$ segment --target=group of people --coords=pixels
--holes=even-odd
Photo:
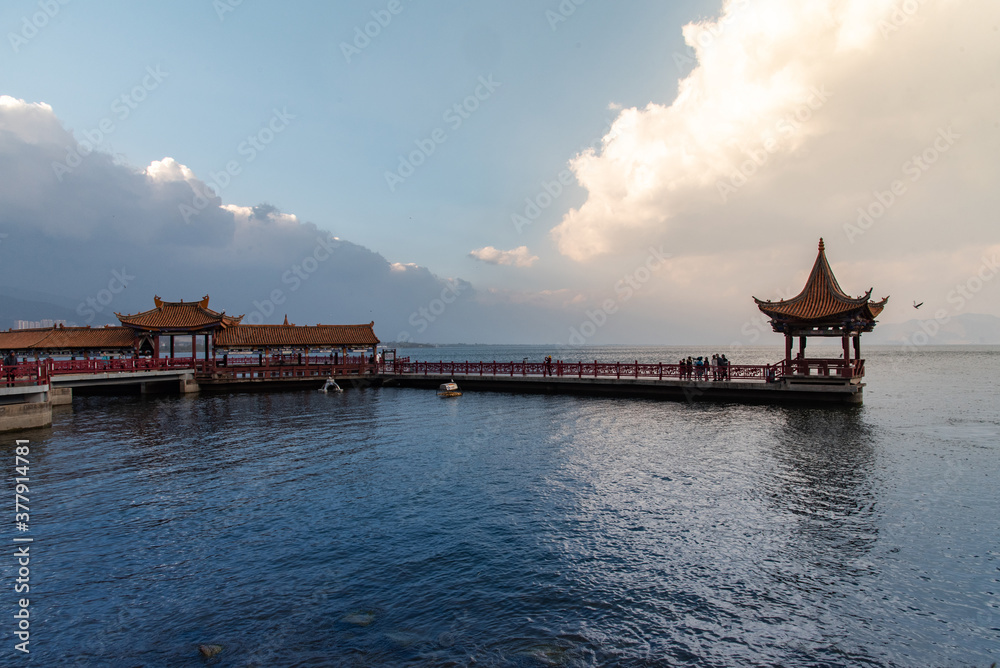
[[[725,355],[712,354],[711,359],[707,356],[689,357],[679,360],[680,378],[691,380],[708,380],[711,375],[711,380],[728,380],[730,376],[730,362]]]

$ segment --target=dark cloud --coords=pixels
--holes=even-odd
[[[210,293],[213,306],[231,313],[247,313],[268,322],[280,322],[286,313],[298,323],[377,321],[383,339],[405,328],[408,314],[437,297],[449,282],[420,267],[397,271],[382,256],[344,240],[333,240],[331,234],[263,203],[251,208],[225,207],[217,197],[186,218],[182,210],[208,189],[181,164],[165,158],[142,171],[114,162],[111,157],[76,141],[60,124],[50,108],[4,97],[0,109],[0,231],[0,283],[15,293],[43,292],[86,305],[88,298],[109,303],[79,307],[77,322],[96,325],[115,320],[113,313],[149,309],[154,293],[168,299],[195,299]],[[469,302],[475,291],[467,289],[459,301]]]
[[[76,323],[95,325],[117,322],[113,312],[131,313],[151,308],[154,294],[168,300],[197,299],[209,293],[213,308],[247,316],[249,322],[281,322],[286,313],[295,324],[375,322],[380,339],[434,342],[554,342],[565,339],[578,314],[565,308],[564,295],[530,297],[478,292],[465,280],[439,277],[425,267],[389,263],[383,256],[264,203],[249,207],[225,204],[183,164],[166,157],[142,170],[114,161],[111,156],[83,145],[62,127],[51,108],[0,96],[0,235],[0,291],[11,297],[0,306],[12,312],[0,313],[7,322],[29,316],[14,312],[30,295],[45,294],[55,318],[66,317],[65,304],[75,304]],[[31,319],[46,317],[32,310]]]

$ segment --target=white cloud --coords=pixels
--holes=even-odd
[[[396,262],[390,264],[390,270],[394,272],[405,272],[408,270],[414,270],[419,269],[419,265],[412,263],[400,263]]]
[[[194,172],[184,165],[176,161],[170,157],[166,157],[161,160],[154,161],[146,168],[145,172],[148,177],[155,181],[163,182],[182,181],[192,181],[196,179]]]
[[[471,251],[469,255],[474,258],[489,264],[522,267],[531,267],[540,257],[531,255],[526,246],[521,246],[511,250],[500,250],[491,246],[485,246],[485,247]]]
[[[287,227],[291,229],[301,224],[297,216],[293,214],[284,213],[266,205],[253,207],[228,204],[224,204],[219,207],[233,214],[234,218],[238,225],[244,225],[249,227],[255,225],[274,225]]]
[[[938,194],[986,214],[986,192],[974,167],[996,173],[987,148],[1000,98],[995,67],[1000,51],[996,30],[1000,4],[993,2],[866,0],[725,0],[719,19],[689,24],[682,31],[696,62],[672,103],[622,110],[599,150],[590,150],[575,157],[569,164],[589,196],[580,208],[569,211],[551,233],[562,254],[579,261],[629,248],[637,238],[675,239],[704,248],[705,243],[765,247],[781,239],[804,218],[819,224],[849,214],[878,188],[884,190],[907,158],[933,140],[936,132],[953,124],[960,135],[976,134],[950,169],[935,167],[941,180],[968,171],[962,201],[952,185],[940,185]],[[940,221],[919,218],[910,222],[930,228]],[[919,185],[930,193],[929,179]]]

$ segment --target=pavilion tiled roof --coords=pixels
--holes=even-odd
[[[228,328],[218,333],[215,338],[216,348],[241,349],[276,348],[292,347],[317,349],[376,345],[380,342],[373,330],[373,324],[298,326],[287,324],[287,317],[284,325],[249,325],[239,324]]]
[[[52,328],[35,328],[33,329],[11,330],[4,332],[0,332],[0,350],[26,350],[34,348],[36,344],[45,338],[52,330]]]
[[[224,312],[220,313],[208,308],[209,296],[206,295],[202,300],[195,302],[166,302],[154,295],[155,308],[133,315],[116,314],[123,325],[136,329],[151,331],[194,331],[222,329],[239,323],[243,316],[227,316]]]
[[[48,328],[0,332],[0,350],[37,351],[48,351],[82,349],[97,350],[122,349],[132,349],[134,344],[134,330],[127,327],[103,327],[99,328],[81,327],[52,327]]]
[[[824,243],[821,237],[819,242],[818,255],[804,288],[797,296],[777,302],[754,299],[759,309],[773,319],[786,322],[800,322],[843,321],[860,319],[871,322],[882,312],[889,297],[877,302],[870,300],[871,288],[862,296],[855,298],[851,297],[842,290],[834,275],[826,257]]]

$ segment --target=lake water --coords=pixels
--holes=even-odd
[[[375,666],[390,665],[571,666],[646,665],[989,666],[1000,654],[1000,347],[929,349],[914,352],[868,347],[865,406],[854,409],[771,407],[484,393],[440,400],[432,391],[404,389],[150,397],[78,397],[72,407],[56,409],[52,428],[16,434],[31,441],[31,655],[15,653],[12,617],[17,596],[6,586],[0,665],[75,666]],[[401,350],[415,359],[529,359],[674,361],[682,356],[729,351],[681,348],[607,348],[554,351],[536,347]],[[13,516],[14,435],[6,435],[4,493]],[[733,363],[773,362],[781,356],[777,347],[740,350]],[[207,661],[198,654],[198,644],[221,644],[223,652]],[[10,546],[0,568],[12,584],[16,566]]]

